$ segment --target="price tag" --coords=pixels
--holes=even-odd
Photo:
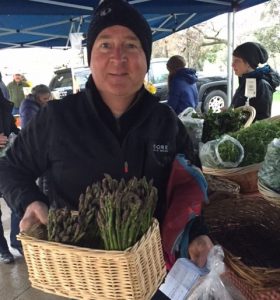
[[[246,78],[245,95],[245,96],[249,98],[253,98],[256,97],[256,78]]]

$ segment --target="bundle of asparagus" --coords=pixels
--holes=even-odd
[[[131,246],[146,232],[151,224],[152,219],[156,205],[157,199],[157,190],[153,185],[153,181],[147,182],[145,177],[138,179],[134,177],[126,183],[123,179],[119,182],[106,174],[100,186],[100,208],[97,216],[97,220],[101,236],[106,250],[124,250]]]
[[[100,248],[107,250],[123,250],[133,245],[147,231],[151,224],[157,201],[157,190],[153,185],[153,181],[148,182],[145,177],[138,179],[134,177],[127,182],[123,178],[119,181],[115,180],[109,175],[105,174],[104,179],[100,182],[93,183],[92,186],[87,187],[85,194],[81,194],[79,201],[79,208],[76,214],[65,208],[56,210],[52,209],[49,211],[48,232],[48,240],[58,242],[81,246]],[[102,241],[102,245],[100,245],[100,237]]]

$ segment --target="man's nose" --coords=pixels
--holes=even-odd
[[[121,61],[126,61],[127,59],[127,55],[125,50],[124,47],[120,46],[118,46],[114,48],[112,53],[112,57],[114,60]]]

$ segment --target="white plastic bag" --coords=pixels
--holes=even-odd
[[[210,251],[208,255],[207,262],[207,267],[210,271],[194,289],[190,295],[187,299],[190,300],[232,300],[232,297],[223,283],[220,277],[225,271],[225,266],[223,261],[224,259],[224,253],[220,245],[215,245]]]
[[[258,173],[258,176],[260,180],[264,185],[278,193],[280,193],[280,139],[275,138],[272,142],[268,144],[267,151],[263,162]]]
[[[191,107],[185,109],[182,113],[178,115],[179,119],[181,120],[185,127],[187,131],[187,132],[191,139],[195,150],[198,151],[199,143],[201,142],[203,130],[204,119],[197,118],[193,118],[191,114],[196,113],[195,109]]]
[[[8,139],[6,146],[4,148],[0,149],[0,157],[2,157],[6,155],[6,151],[10,148],[14,141],[17,135],[16,134],[12,132],[9,136]]]
[[[223,135],[221,138],[214,140],[209,141],[204,144],[200,143],[199,154],[200,159],[203,166],[211,168],[234,168],[238,166],[242,161],[244,157],[244,149],[240,142],[232,137],[228,135]],[[234,148],[235,146],[237,150],[238,149],[239,154],[235,161],[224,161],[221,157],[219,151],[219,146],[226,142],[227,142],[231,143]]]

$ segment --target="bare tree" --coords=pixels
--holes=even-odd
[[[168,57],[177,54],[184,56],[186,60],[189,67],[193,67],[199,70],[203,68],[204,61],[208,60],[211,62],[215,62],[216,58],[216,53],[221,49],[227,45],[227,41],[220,37],[222,28],[215,28],[214,23],[212,22],[207,22],[200,24],[173,34],[168,37],[163,39],[156,42],[155,43],[153,54],[154,57],[159,57],[163,56]]]

